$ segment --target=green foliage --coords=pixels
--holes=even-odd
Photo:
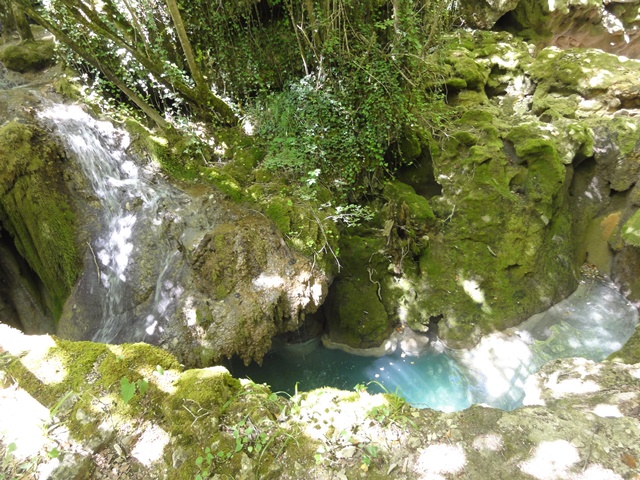
[[[292,79],[282,91],[260,96],[250,112],[258,134],[266,140],[267,155],[264,164],[267,168],[282,171],[302,182],[307,181],[309,172],[318,172],[314,183],[325,185],[349,200],[355,200],[378,189],[381,180],[399,167],[410,163],[426,142],[428,132],[440,129],[446,118],[439,106],[445,98],[433,85],[438,85],[439,57],[432,52],[438,34],[446,25],[439,20],[435,23],[420,15],[418,6],[410,2],[401,2],[402,9],[394,13],[388,8],[374,9],[369,2],[348,2],[349,10],[334,11],[315,4],[313,12],[307,7],[299,14],[308,16],[311,27],[316,26],[319,33],[307,32],[299,46],[307,74],[301,79]],[[445,2],[431,2],[430,8],[435,7],[438,12],[446,11]],[[350,26],[342,30],[336,28],[343,21]]]
[[[129,403],[133,398],[137,390],[141,396],[145,394],[148,388],[148,381],[143,378],[140,379],[135,382],[131,382],[127,377],[122,377],[120,383],[120,394],[121,398],[125,404]]]
[[[12,442],[6,445],[0,441],[0,480],[14,480],[26,478],[32,478],[35,472],[37,466],[35,462],[30,460],[23,461],[21,462],[16,459],[13,453],[17,448],[16,444]]]
[[[316,185],[323,183],[352,201],[376,190],[382,178],[410,161],[428,132],[444,121],[437,106],[444,100],[440,89],[437,49],[441,35],[449,26],[454,15],[450,0],[419,1],[343,0],[339,2],[281,0],[224,2],[220,3],[196,0],[182,3],[181,11],[198,63],[209,83],[251,113],[267,143],[266,167],[284,171],[303,182],[316,170]],[[196,113],[205,117],[214,108],[187,72],[186,59],[176,35],[165,2],[134,0],[127,2],[100,2],[53,0],[37,11],[45,23],[61,34],[61,55],[81,73],[87,85],[121,102],[145,103],[158,111],[173,124],[179,124],[182,116]]]

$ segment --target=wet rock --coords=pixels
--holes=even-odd
[[[0,59],[8,69],[22,73],[31,72],[42,70],[53,65],[55,60],[54,53],[54,43],[52,39],[47,40],[26,41],[16,45],[7,45],[0,49]]]

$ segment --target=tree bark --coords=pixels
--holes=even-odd
[[[198,91],[217,113],[222,121],[227,124],[233,124],[237,123],[234,113],[226,103],[212,93],[196,61],[194,53],[176,0],[166,0],[167,5],[190,70]]]
[[[19,10],[12,0],[0,0],[0,19],[2,22],[2,38],[8,41],[13,33],[17,33],[23,41],[34,39],[32,32],[23,12]]]

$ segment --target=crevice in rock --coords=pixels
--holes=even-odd
[[[51,333],[55,332],[55,327],[52,313],[46,308],[48,296],[45,286],[16,249],[11,238],[0,227],[0,321],[17,328],[28,334],[38,334]]]
[[[443,313],[435,316],[430,316],[427,326],[428,330],[427,331],[427,336],[430,344],[438,340],[439,328],[439,323],[444,317]]]
[[[428,199],[442,195],[442,186],[436,181],[433,162],[431,155],[428,151],[425,151],[414,161],[412,165],[402,168],[397,174],[396,178],[402,182],[407,184],[414,188],[416,193]]]

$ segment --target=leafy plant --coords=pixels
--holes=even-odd
[[[196,465],[199,470],[195,477],[195,480],[202,480],[208,478],[210,474],[214,458],[215,458],[211,451],[210,447],[206,447],[203,455],[197,457],[195,461]]]
[[[146,379],[142,378],[135,382],[131,382],[126,376],[121,378],[120,387],[120,392],[121,398],[125,404],[129,403],[133,398],[137,390],[141,395],[145,394],[148,388],[148,382]]]

